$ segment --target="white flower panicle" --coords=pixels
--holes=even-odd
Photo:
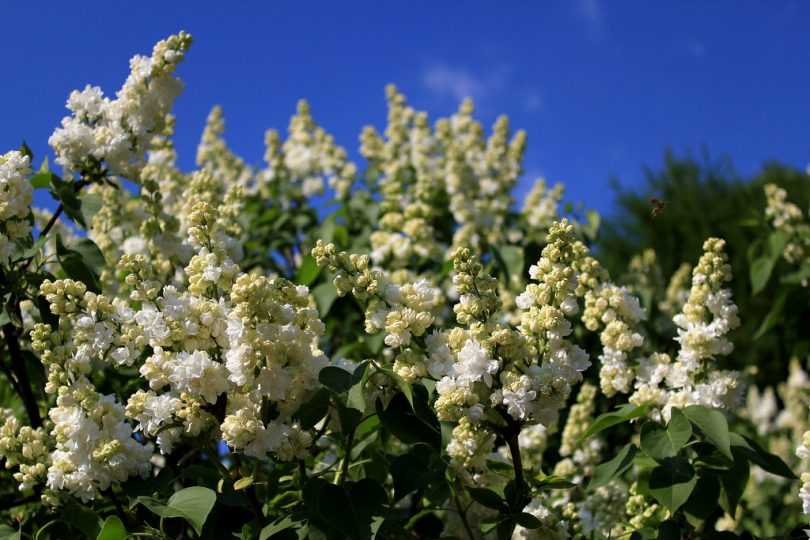
[[[715,369],[709,361],[730,354],[734,348],[728,337],[728,333],[740,325],[736,306],[731,299],[731,290],[723,287],[731,278],[731,269],[724,251],[725,241],[712,237],[703,244],[704,253],[693,271],[691,290],[681,312],[673,318],[679,335],[674,339],[681,345],[674,362],[668,354],[654,354],[640,361],[635,392],[629,400],[635,404],[649,403],[660,409],[667,420],[672,407],[684,407],[695,404],[724,408],[732,406],[740,399],[741,385],[738,373]]]
[[[209,170],[222,185],[235,184],[249,188],[253,179],[254,171],[239,157],[229,149],[223,137],[225,129],[225,122],[222,108],[216,105],[210,112],[205,125],[197,151],[196,162],[199,167]]]
[[[304,100],[299,100],[296,114],[291,118],[288,130],[288,138],[283,143],[277,130],[268,130],[265,135],[265,160],[268,166],[257,174],[258,191],[266,196],[271,196],[276,204],[284,208],[297,205],[302,205],[307,198],[324,192],[324,180],[326,180],[339,199],[345,199],[353,186],[357,172],[356,165],[349,160],[346,150],[335,143],[333,136],[317,125],[311,114],[309,104]]]
[[[29,220],[30,208],[32,200],[32,187],[27,178],[31,174],[29,157],[18,151],[11,151],[0,156],[0,264],[7,265],[17,242],[30,236],[31,232],[31,224]]]
[[[359,300],[366,303],[365,320],[366,333],[373,334],[381,331],[385,333],[384,344],[391,349],[394,371],[405,380],[411,382],[428,374],[428,360],[425,354],[425,347],[420,344],[415,344],[414,340],[421,341],[436,320],[436,312],[440,308],[443,298],[439,290],[426,280],[422,279],[412,283],[399,284],[392,282],[389,276],[379,270],[370,268],[370,256],[338,252],[333,244],[325,244],[319,240],[311,253],[319,266],[326,267],[335,274],[333,282],[340,297],[350,292]]]
[[[130,62],[130,74],[113,100],[104,97],[100,88],[88,85],[83,91],[72,91],[66,105],[73,115],[64,118],[48,141],[57,156],[56,161],[69,173],[96,168],[88,159],[103,163],[114,174],[118,174],[137,180],[139,169],[143,166],[145,153],[153,135],[161,131],[166,116],[183,86],[173,75],[176,67],[183,58],[191,43],[191,36],[183,31],[155,44],[151,57],[135,56]]]
[[[100,394],[89,379],[90,371],[115,363],[131,363],[129,352],[137,338],[119,332],[130,314],[121,312],[121,305],[86,290],[84,284],[70,280],[46,281],[40,287],[53,313],[60,316],[60,325],[57,330],[44,323],[37,324],[31,332],[32,348],[39,353],[47,372],[46,392],[56,396],[56,405],[48,413],[53,426],[49,433],[53,443],[48,460],[47,487],[53,491],[66,490],[83,500],[91,499],[115,482],[122,482],[132,475],[145,476],[150,470],[151,445],[134,440],[132,427],[125,420],[124,409],[115,396]],[[120,350],[127,351],[116,359],[116,352]]]
[[[764,188],[767,204],[765,211],[765,215],[775,230],[782,233],[787,237],[782,255],[785,260],[792,264],[799,264],[806,260],[810,251],[810,224],[799,207],[793,203],[788,201],[786,190],[774,184],[766,184]]]
[[[564,186],[560,183],[555,183],[553,187],[549,188],[544,178],[539,178],[535,182],[532,188],[526,196],[522,211],[527,223],[532,231],[537,232],[545,232],[558,217],[558,208],[564,192]]]
[[[692,265],[687,262],[683,262],[678,268],[671,277],[667,287],[664,300],[659,303],[659,309],[664,313],[672,317],[681,311],[689,296],[690,277],[692,272]]]
[[[14,479],[18,484],[18,488],[22,491],[28,491],[45,481],[50,463],[50,449],[53,444],[44,428],[33,428],[24,424],[16,418],[10,409],[0,411],[4,421],[0,427],[0,457],[4,462],[6,469],[18,468],[13,474]]]
[[[569,340],[573,328],[570,319],[580,311],[577,297],[579,276],[576,269],[580,262],[587,254],[587,248],[575,237],[573,225],[565,219],[552,225],[548,233],[548,242],[543,249],[539,261],[530,267],[530,277],[534,280],[516,300],[518,307],[522,310],[519,331],[536,350],[538,357],[528,368],[531,377],[521,376],[520,380],[530,382],[536,393],[532,415],[538,421],[547,426],[556,424],[558,412],[570,394],[571,386],[582,379],[581,373],[590,366],[588,355],[584,350]]]
[[[228,377],[234,388],[228,395],[228,406],[222,426],[223,438],[234,448],[261,459],[270,451],[285,460],[302,457],[312,441],[309,434],[301,430],[291,417],[318,387],[318,372],[329,362],[316,343],[325,330],[306,287],[294,285],[282,279],[242,274],[231,289],[231,310],[227,318],[229,343],[225,355]],[[273,405],[274,418],[267,414],[268,405]]]
[[[588,330],[595,331],[601,329],[600,338],[603,348],[600,358],[600,384],[603,393],[609,397],[618,392],[627,393],[632,389],[634,372],[628,360],[630,352],[643,346],[644,340],[637,326],[647,317],[637,298],[624,287],[607,282],[598,284],[595,289],[589,289],[585,295],[585,309],[582,316],[583,322]]]

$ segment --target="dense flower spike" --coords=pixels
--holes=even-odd
[[[32,197],[32,188],[26,177],[30,174],[30,159],[18,151],[12,151],[0,156],[0,264],[7,264],[17,242],[29,236],[31,231],[31,225],[28,219]]]
[[[787,200],[787,191],[774,184],[767,184],[764,188],[767,201],[765,215],[775,230],[782,232],[787,237],[782,255],[787,262],[797,264],[805,260],[810,249],[810,224],[799,207]]]
[[[714,369],[708,362],[718,357],[730,354],[734,348],[727,335],[740,324],[736,307],[731,298],[731,291],[723,286],[731,279],[731,269],[724,251],[725,241],[711,237],[703,244],[704,253],[692,273],[692,286],[681,312],[673,318],[678,334],[675,339],[681,345],[674,362],[669,355],[656,353],[641,361],[635,391],[630,400],[635,403],[649,403],[661,409],[664,417],[668,419],[671,408],[699,404],[723,408],[732,407],[739,401],[741,388],[740,376],[733,372]]]
[[[77,172],[94,169],[94,163],[104,163],[111,172],[137,179],[137,173],[144,161],[144,154],[153,135],[161,130],[167,114],[182,88],[180,81],[173,76],[176,66],[184,57],[191,43],[191,36],[183,31],[155,44],[151,57],[135,56],[130,63],[131,72],[114,99],[105,98],[100,88],[88,85],[84,90],[72,92],[66,104],[72,116],[63,118],[61,126],[55,130],[49,141],[57,156],[57,161],[66,171]]]

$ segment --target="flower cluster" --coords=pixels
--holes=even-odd
[[[600,358],[600,381],[602,392],[609,397],[618,392],[627,393],[632,389],[634,371],[628,361],[629,353],[643,345],[643,337],[639,332],[638,325],[646,316],[637,298],[629,293],[626,288],[608,282],[601,283],[594,289],[589,289],[585,296],[585,307],[582,317],[583,322],[590,331],[598,331],[601,327],[600,338],[603,348]]]
[[[694,404],[725,408],[733,406],[738,400],[742,387],[738,373],[715,369],[708,361],[732,353],[733,346],[728,337],[728,333],[740,325],[736,306],[731,299],[731,291],[723,286],[731,279],[731,269],[724,251],[725,241],[712,237],[703,244],[704,253],[692,273],[692,285],[687,299],[681,311],[673,319],[679,335],[674,339],[681,345],[674,362],[668,354],[656,353],[640,361],[635,392],[629,400],[635,404],[649,403],[660,409],[666,419],[672,407],[683,407]]]
[[[810,223],[805,218],[800,208],[787,200],[787,191],[774,184],[768,184],[764,187],[767,203],[765,215],[775,230],[782,232],[786,235],[786,243],[782,255],[787,262],[795,264],[801,263],[807,256],[810,249]]]
[[[12,151],[0,156],[0,264],[8,264],[9,260],[17,242],[23,239],[28,238],[31,232],[31,224],[28,218],[30,213],[30,207],[32,200],[32,188],[26,177],[30,174],[30,158],[18,151]]]
[[[338,252],[333,244],[325,244],[319,240],[311,252],[317,264],[335,273],[333,281],[339,297],[350,293],[365,304],[365,331],[370,334],[384,332],[384,343],[392,350],[394,371],[405,380],[410,382],[427,375],[427,360],[424,349],[439,346],[428,336],[425,343],[416,343],[415,339],[421,340],[433,324],[442,298],[439,290],[426,280],[420,280],[413,283],[396,284],[382,271],[371,268],[369,256]]]
[[[23,424],[16,418],[11,410],[2,410],[3,422],[0,426],[0,457],[4,460],[6,469],[18,468],[13,475],[14,480],[19,484],[18,488],[22,491],[29,491],[35,486],[43,483],[47,475],[50,460],[49,451],[52,444],[44,428],[33,428]]]
[[[522,212],[531,231],[545,231],[550,227],[552,223],[558,219],[558,207],[564,192],[564,187],[562,183],[557,183],[549,189],[544,178],[537,179],[532,188],[526,196]]]
[[[274,195],[277,203],[285,207],[295,204],[300,204],[307,198],[323,192],[325,178],[340,200],[347,196],[355,180],[356,166],[348,160],[346,150],[335,143],[333,137],[316,124],[311,114],[309,105],[304,99],[298,102],[297,113],[291,118],[288,130],[288,138],[282,143],[279,133],[275,130],[268,130],[265,136],[267,168],[259,173],[257,180],[261,192]]]
[[[438,120],[432,130],[425,112],[418,112],[408,105],[405,97],[391,84],[386,89],[389,107],[388,123],[383,136],[371,127],[365,128],[361,137],[361,152],[378,175],[379,188],[382,195],[380,226],[371,236],[372,256],[375,262],[394,268],[407,266],[414,259],[421,261],[439,257],[447,251],[447,243],[452,244],[450,254],[456,247],[469,246],[479,249],[505,240],[508,227],[508,214],[513,201],[510,193],[520,173],[526,137],[521,130],[511,137],[507,117],[500,117],[496,122],[491,136],[485,140],[483,127],[473,119],[473,105],[471,100],[465,100],[455,115]],[[455,223],[452,240],[442,227],[449,219]]]
[[[105,98],[100,88],[88,85],[84,90],[72,92],[66,106],[73,114],[62,119],[61,127],[55,130],[49,141],[57,157],[56,161],[67,171],[77,172],[96,169],[98,163],[104,163],[111,172],[137,179],[135,172],[142,163],[152,135],[161,130],[166,116],[182,87],[180,81],[172,76],[178,63],[182,60],[191,43],[191,36],[183,31],[155,44],[151,57],[135,56],[130,63],[131,73],[113,100]]]

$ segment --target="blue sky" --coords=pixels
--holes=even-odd
[[[128,59],[135,53],[148,54],[154,41],[183,28],[194,35],[195,43],[178,73],[187,85],[175,108],[178,124],[177,144],[183,168],[192,168],[196,146],[208,111],[215,103],[225,107],[228,143],[251,163],[261,163],[264,130],[269,127],[284,129],[299,97],[310,99],[316,120],[356,157],[360,128],[368,122],[382,128],[385,119],[384,84],[395,81],[414,106],[435,116],[449,114],[465,94],[476,98],[478,114],[488,127],[499,113],[508,113],[514,125],[530,133],[523,190],[537,174],[567,183],[569,200],[579,200],[601,211],[609,211],[614,197],[608,182],[614,175],[626,186],[640,185],[643,166],[660,166],[666,146],[683,153],[707,148],[713,157],[730,156],[741,175],[755,172],[767,159],[777,159],[802,168],[810,161],[810,48],[807,35],[810,2],[662,2],[583,0],[560,2],[393,2],[383,0],[363,2],[5,2],[0,45],[4,65],[0,96],[0,149],[16,148],[24,138],[40,159],[47,150],[47,138],[65,112],[64,103],[70,91],[91,82],[114,94],[128,72]]]

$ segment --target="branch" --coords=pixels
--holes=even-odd
[[[36,398],[32,390],[19,341],[19,332],[16,326],[12,322],[8,322],[3,327],[3,332],[5,340],[11,360],[11,369],[18,383],[18,391],[23,403],[28,417],[33,428],[37,428],[42,426],[42,420]],[[15,308],[19,309],[19,304],[16,304]]]

